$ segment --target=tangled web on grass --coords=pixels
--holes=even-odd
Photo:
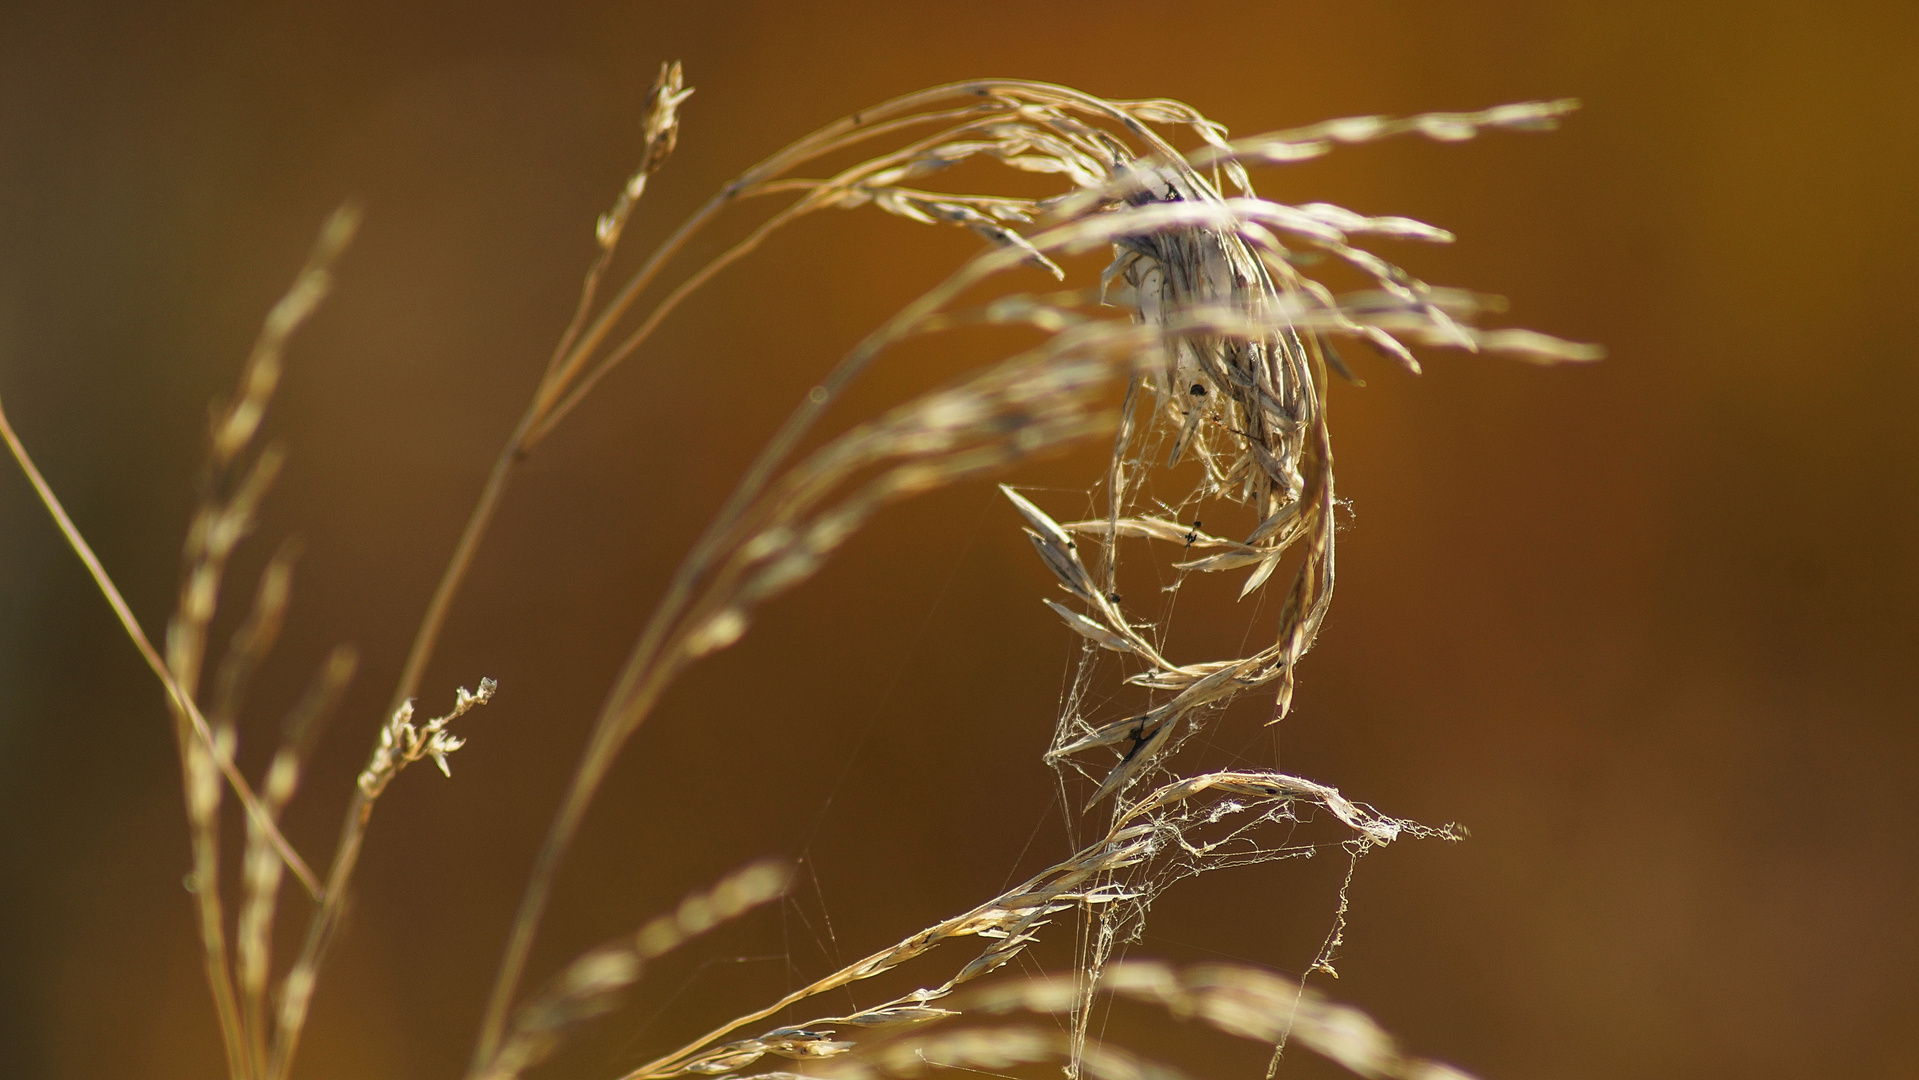
[[[1074,853],[998,897],[918,932],[627,1072],[623,1080],[725,1075],[784,1080],[802,1073],[753,1071],[773,1058],[806,1063],[803,1075],[854,1080],[941,1067],[991,1072],[1048,1061],[1099,1080],[1142,1080],[1178,1074],[1087,1037],[1095,995],[1132,996],[1275,1045],[1292,1038],[1364,1076],[1458,1075],[1402,1054],[1371,1021],[1282,976],[1238,967],[1177,969],[1114,960],[1165,888],[1204,871],[1305,855],[1324,847],[1295,833],[1315,817],[1335,821],[1351,859],[1397,838],[1453,835],[1383,815],[1318,782],[1263,769],[1181,774],[1174,751],[1217,724],[1235,698],[1263,688],[1278,720],[1291,706],[1297,663],[1313,645],[1333,595],[1336,501],[1325,397],[1329,373],[1356,381],[1334,342],[1356,340],[1416,373],[1411,344],[1502,352],[1541,363],[1596,359],[1598,350],[1523,330],[1475,327],[1497,299],[1429,285],[1358,245],[1366,237],[1449,243],[1450,233],[1407,218],[1367,216],[1325,203],[1287,205],[1255,196],[1246,166],[1295,163],[1346,145],[1403,133],[1456,142],[1489,129],[1548,129],[1576,103],[1538,102],[1401,119],[1357,117],[1236,141],[1219,125],[1178,101],[1109,101],[1050,84],[996,80],[932,88],[842,120],[780,152],[727,188],[724,199],[797,192],[795,201],[711,266],[725,266],[778,226],[812,212],[868,206],[915,222],[964,226],[991,246],[869,336],[808,396],[682,571],[687,587],[648,660],[668,672],[739,640],[760,605],[806,578],[883,504],[1108,432],[1115,441],[1106,475],[1088,488],[1089,517],[1061,523],[1035,501],[1005,488],[1063,596],[1045,602],[1085,641],[1047,759],[1066,787],[1089,787]],[[782,459],[850,379],[905,340],[985,323],[1040,330],[1042,344],[846,432],[789,467]],[[1172,602],[1146,617],[1122,598],[1121,549],[1136,542],[1172,547],[1178,576],[1244,572],[1239,595],[1277,594],[1272,634],[1244,657],[1197,662],[1168,657]],[[514,1047],[540,1046],[638,976],[643,947],[612,943],[519,1010]],[[783,1023],[810,1002],[964,939],[980,946],[914,991],[849,1011]],[[927,190],[921,180],[969,158],[1065,178],[1069,189],[1050,200]],[[1021,954],[1058,916],[1091,919],[1077,971],[970,986]],[[1004,292],[986,304],[961,305],[989,280],[1035,267],[1063,280],[1062,260],[1101,251],[1113,257],[1097,283],[1051,292]],[[822,179],[792,179],[791,168],[878,136],[910,133],[914,140]],[[1112,654],[1140,706],[1109,717],[1086,705]],[[1015,1010],[1063,1018],[1048,1028],[969,1024]],[[512,1076],[544,1055],[515,1051],[478,1075]],[[1203,145],[1181,153],[1166,134],[1182,129]],[[1340,293],[1327,283],[1343,273],[1360,286]],[[1328,968],[1338,924],[1314,965]]]

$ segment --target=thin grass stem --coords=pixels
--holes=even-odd
[[[128,636],[166,692],[168,700],[210,754],[246,812],[312,898],[319,900],[324,895],[316,876],[281,833],[227,753],[220,753],[209,725],[195,703],[182,691],[100,562],[30,458],[0,407],[0,435],[72,550],[79,557]]]

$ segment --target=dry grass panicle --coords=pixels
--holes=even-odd
[[[467,1076],[503,1080],[539,1066],[583,1023],[609,1013],[657,955],[780,894],[787,872],[769,863],[742,870],[632,934],[585,953],[527,996],[520,990],[554,877],[611,764],[681,671],[741,639],[763,605],[803,582],[888,503],[1098,438],[1112,438],[1110,465],[1087,484],[1085,517],[1060,522],[1039,499],[1003,489],[1062,593],[1044,601],[1084,642],[1046,762],[1085,794],[1080,848],[1007,892],[738,1016],[621,1078],[801,1075],[755,1069],[771,1056],[826,1080],[1054,1064],[1098,1080],[1160,1080],[1180,1073],[1093,1036],[1089,1019],[1098,994],[1143,1001],[1277,1048],[1289,1039],[1366,1077],[1449,1077],[1452,1070],[1404,1055],[1371,1021],[1285,976],[1230,965],[1183,969],[1112,958],[1172,883],[1211,869],[1313,853],[1291,828],[1317,816],[1342,831],[1332,843],[1353,858],[1399,838],[1452,835],[1381,814],[1322,783],[1269,770],[1181,773],[1176,749],[1248,690],[1272,695],[1280,718],[1333,597],[1336,499],[1327,400],[1329,374],[1357,381],[1335,342],[1360,342],[1416,373],[1412,345],[1504,352],[1535,362],[1588,361],[1598,350],[1523,330],[1475,328],[1493,300],[1422,282],[1361,246],[1375,236],[1445,244],[1452,235],[1417,221],[1258,198],[1249,171],[1400,133],[1456,142],[1492,129],[1549,129],[1574,102],[1537,102],[1400,119],[1357,117],[1243,140],[1179,101],[1113,101],[1038,81],[985,80],[934,87],[865,109],[791,143],[724,186],[602,295],[633,213],[674,150],[688,89],[678,64],[664,66],[644,111],[642,161],[594,230],[601,249],[537,388],[502,449],[424,614],[321,880],[277,831],[314,737],[355,670],[352,650],[336,649],[293,714],[257,793],[232,764],[247,681],[278,637],[291,586],[294,549],[273,556],[205,694],[202,676],[228,558],[250,532],[283,453],[255,446],[291,334],[320,300],[358,217],[348,208],[327,223],[312,259],[268,318],[232,403],[215,410],[203,497],[187,539],[180,599],[161,653],[153,648],[0,414],[0,432],[164,686],[178,734],[206,973],[233,1078],[288,1077],[379,797],[407,764],[460,748],[448,724],[494,695],[492,679],[459,691],[448,715],[416,725],[411,701],[518,463],[686,299],[787,224],[820,211],[871,208],[916,224],[962,226],[987,245],[852,347],[795,408],[682,562],[612,685],[528,880],[480,1028]],[[1169,657],[1170,623],[1123,600],[1121,554],[1134,542],[1176,546],[1179,574],[1243,573],[1239,595],[1280,590],[1271,638],[1242,658]],[[1039,343],[828,438],[813,432],[853,379],[909,340],[985,324],[1030,327]],[[1080,920],[1083,946],[1076,971],[979,983],[1064,919]],[[971,159],[1058,179],[1054,197],[937,190],[938,174]],[[303,949],[277,970],[267,946],[288,871],[313,899]],[[823,1011],[809,1002],[934,954],[917,989],[853,1008]],[[231,951],[218,829],[228,788],[245,814],[247,840]],[[771,204],[742,239],[699,266],[682,266],[690,241],[718,218]],[[1133,687],[1143,706],[1113,717],[1083,707],[1093,681],[1112,676]],[[1039,292],[1017,288],[1035,268],[1062,282],[1079,256],[1111,257],[1098,278]],[[806,175],[809,165],[859,158],[827,175]],[[1313,967],[1330,971],[1337,926]]]

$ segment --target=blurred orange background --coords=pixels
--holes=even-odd
[[[416,620],[496,449],[518,416],[593,254],[592,225],[635,161],[640,104],[661,60],[683,59],[693,86],[679,151],[645,197],[629,244],[655,237],[736,172],[819,124],[920,85],[991,74],[1050,80],[1113,97],[1177,96],[1245,134],[1327,118],[1577,95],[1587,104],[1558,134],[1360,147],[1261,179],[1271,197],[1419,217],[1460,234],[1453,249],[1390,251],[1426,279],[1510,296],[1511,322],[1610,347],[1602,366],[1554,370],[1435,352],[1417,380],[1359,357],[1370,386],[1331,392],[1341,494],[1354,500],[1337,601],[1284,724],[1249,702],[1227,719],[1214,752],[1320,779],[1395,815],[1470,826],[1468,843],[1397,843],[1360,865],[1334,994],[1365,1007],[1412,1048],[1494,1079],[1919,1076],[1913,692],[1918,597],[1915,321],[1919,13],[1911,4],[1365,3],[939,5],[554,3],[96,4],[13,1],[0,16],[0,397],[151,634],[170,612],[205,420],[329,208],[353,196],[368,212],[332,300],[297,341],[270,427],[293,458],[228,596],[239,597],[280,534],[306,539],[287,634],[254,695],[241,761],[257,774],[280,716],[334,641],[357,642],[365,662],[287,828],[322,863]],[[1051,588],[1008,507],[980,482],[893,510],[729,652],[693,671],[630,747],[562,875],[534,977],[756,855],[804,857],[801,892],[671,960],[555,1074],[607,1078],[735,1011],[972,904],[1066,849],[1044,750],[1074,642],[1035,599]],[[382,799],[346,932],[322,981],[298,1077],[456,1077],[533,850],[600,699],[672,566],[775,423],[842,350],[977,244],[866,211],[809,220],[691,304],[528,461],[423,685],[429,713],[487,674],[502,690],[471,722],[450,782],[418,769]],[[177,767],[159,692],[12,466],[0,468],[0,1076],[212,1077],[223,1070],[192,919]],[[1212,875],[1171,893],[1134,954],[1305,966],[1327,931],[1344,862],[1330,857]],[[878,372],[847,417],[978,361],[955,353]],[[1231,647],[1249,614],[1197,593],[1180,615]],[[1014,477],[1041,488],[1086,487],[1098,449]],[[1196,1073],[1257,1076],[1264,1056],[1220,1049]],[[1296,1054],[1281,1075],[1322,1074]]]

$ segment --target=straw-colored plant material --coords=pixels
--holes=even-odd
[[[833,1059],[799,1072],[780,1070],[755,1073],[748,1080],[880,1080],[884,1077],[912,1078],[938,1071],[1005,1073],[1012,1069],[1041,1064],[1064,1065],[1093,1080],[1184,1080],[1190,1074],[1170,1064],[1148,1060],[1103,1039],[1080,1045],[1058,1028],[1006,1022],[1009,1015],[1069,1016],[1078,1008],[1087,988],[1083,972],[1016,976],[970,990],[953,1008],[915,1028],[885,1030],[855,1041],[837,1043]],[[1094,993],[1148,1004],[1184,1021],[1196,1021],[1231,1036],[1268,1045],[1295,1044],[1369,1080],[1472,1080],[1453,1066],[1405,1054],[1392,1036],[1360,1009],[1330,1000],[1314,988],[1276,972],[1244,964],[1213,964],[1178,967],[1154,961],[1125,961],[1108,966]]]
[[[626,1080],[736,1074],[771,1056],[822,1064],[821,1077],[911,1076],[929,1066],[991,1071],[1051,1061],[1098,1080],[1169,1080],[1179,1073],[1088,1037],[1094,990],[1154,1002],[1243,1036],[1281,1045],[1288,1036],[1366,1077],[1444,1077],[1446,1069],[1402,1056],[1369,1020],[1283,978],[1242,969],[1108,964],[1116,943],[1137,937],[1155,896],[1177,881],[1211,869],[1310,854],[1327,845],[1295,838],[1315,816],[1330,818],[1350,859],[1399,838],[1453,835],[1383,815],[1321,783],[1264,770],[1180,774],[1176,749],[1248,691],[1264,689],[1276,720],[1293,704],[1297,666],[1322,630],[1334,589],[1336,496],[1326,394],[1329,372],[1358,382],[1334,341],[1358,341],[1415,373],[1414,345],[1501,352],[1539,363],[1593,360],[1599,350],[1526,330],[1477,328],[1499,300],[1422,282],[1362,246],[1374,237],[1447,244],[1452,234],[1416,220],[1258,198],[1249,171],[1400,133],[1456,142],[1492,130],[1549,129],[1576,103],[1536,102],[1407,118],[1357,117],[1243,140],[1179,101],[1113,101],[1039,81],[983,80],[930,88],[860,111],[792,143],[726,184],[602,295],[634,213],[676,146],[690,89],[678,64],[664,65],[642,115],[640,163],[593,231],[600,250],[524,414],[507,437],[428,605],[347,808],[323,886],[277,830],[315,732],[352,675],[354,654],[336,649],[287,728],[258,797],[232,763],[247,684],[279,634],[291,585],[293,547],[269,560],[247,617],[228,644],[204,714],[197,699],[224,576],[284,458],[278,446],[255,447],[291,335],[320,300],[357,216],[338,213],[248,357],[234,401],[216,410],[201,501],[187,537],[180,601],[159,654],[0,415],[0,432],[166,690],[179,736],[203,953],[234,1078],[285,1080],[380,797],[404,766],[430,757],[442,771],[462,741],[448,725],[494,692],[459,690],[450,714],[416,725],[411,708],[456,598],[521,461],[686,300],[786,225],[819,211],[873,209],[912,224],[965,227],[985,248],[854,345],[773,436],[675,573],[606,698],[526,884],[468,1068],[473,1080],[515,1078],[547,1059],[582,1022],[609,1012],[654,956],[780,893],[785,871],[750,867],[638,932],[581,956],[523,1001],[520,990],[555,874],[614,760],[685,668],[738,642],[763,606],[805,582],[879,510],[897,500],[1110,435],[1111,460],[1078,501],[1005,492],[1061,593],[1044,601],[1082,643],[1075,676],[1045,761],[1068,778],[1083,773],[1094,841],[1014,889],[757,1008],[626,1074]],[[1136,542],[1179,546],[1178,575],[1239,574],[1241,598],[1280,583],[1271,630],[1248,656],[1216,660],[1169,656],[1169,622],[1124,601],[1120,552]],[[850,383],[909,340],[984,324],[1027,327],[1039,343],[833,435],[813,431]],[[804,1022],[763,1027],[777,1015],[963,940],[982,942],[907,994]],[[1090,922],[1080,971],[976,993],[974,982],[1019,956],[1056,918]],[[247,818],[235,976],[220,893],[221,793],[230,786]],[[289,869],[317,899],[302,946],[272,993],[271,943],[279,883]],[[1058,178],[1054,197],[937,190],[936,175],[965,160]],[[697,267],[678,266],[694,237],[732,210],[775,204],[741,239]],[[1115,662],[1141,707],[1090,716],[1081,705]],[[963,1025],[1016,1008],[1064,1016],[1064,1028]],[[1333,931],[1309,970],[1329,970],[1344,915],[1344,890]],[[1320,262],[1362,286],[1342,292],[1307,270]],[[805,167],[856,157],[829,175],[803,176]],[[1096,276],[1076,260],[1096,255],[1108,262]]]
[[[1267,1045],[1295,1044],[1369,1080],[1469,1080],[1466,1074],[1450,1066],[1405,1054],[1392,1036],[1363,1011],[1334,1001],[1297,979],[1247,964],[1209,964],[1180,967],[1154,961],[1124,961],[1109,965],[1093,992],[1144,1003],[1182,1020],[1199,1022],[1231,1036]],[[1054,1030],[1044,1042],[1036,1040],[1030,1027],[997,1025],[958,1030],[948,1023],[858,1044],[816,1074],[824,1080],[864,1080],[881,1075],[912,1076],[928,1067],[963,1070],[997,1049],[1013,1063],[1066,1059],[1071,1043]],[[964,1001],[966,1014],[980,1021],[1018,1013],[1067,1016],[1077,1008],[1086,988],[1083,972],[1015,977],[973,990]],[[1095,1043],[1082,1052],[1083,1072],[1090,1077],[1140,1078],[1184,1075],[1175,1068],[1138,1059],[1107,1043]],[[1043,1057],[1025,1057],[1025,1048],[1043,1048]]]
[[[634,934],[609,941],[585,953],[552,978],[540,994],[516,1011],[510,1034],[498,1053],[476,1073],[484,1080],[512,1080],[550,1056],[571,1029],[618,1007],[620,994],[640,979],[647,963],[679,947],[687,941],[784,894],[790,881],[790,870],[781,862],[760,862],[733,873],[706,892],[688,895],[673,913],[655,918]]]
[[[453,710],[417,726],[412,721],[414,710],[410,701],[402,705],[382,729],[371,758],[357,779],[357,787],[368,800],[377,798],[396,775],[410,763],[431,758],[444,776],[451,777],[447,756],[464,746],[464,740],[446,730],[452,721],[463,716],[475,706],[489,703],[497,689],[494,679],[482,678],[476,692],[458,687]]]
[[[1222,866],[1308,855],[1315,849],[1307,844],[1262,847],[1253,834],[1264,824],[1296,825],[1320,807],[1348,828],[1350,841],[1366,847],[1386,844],[1403,835],[1437,835],[1424,827],[1384,817],[1351,802],[1330,787],[1278,773],[1210,773],[1170,783],[1129,808],[1103,837],[992,900],[928,928],[722,1026],[674,1052],[627,1073],[621,1080],[663,1080],[673,1076],[727,1074],[746,1068],[769,1052],[791,1057],[828,1057],[845,1049],[832,1038],[837,1029],[932,1021],[956,1014],[945,1002],[960,987],[1015,960],[1056,916],[1073,911],[1129,904],[1179,879]],[[982,949],[939,981],[860,1010],[781,1026],[754,1037],[719,1042],[736,1031],[785,1011],[806,1000],[864,981],[965,937],[985,940]]]

